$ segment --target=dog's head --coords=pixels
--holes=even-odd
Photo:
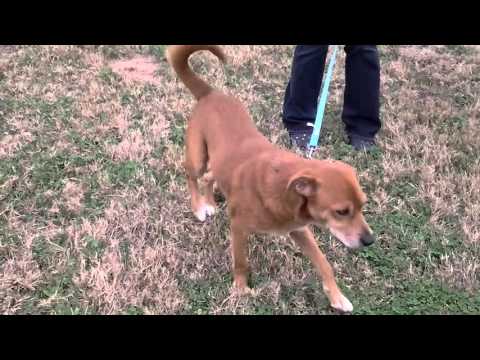
[[[301,198],[301,202],[297,209],[297,216],[308,223],[328,228],[331,233],[347,247],[355,249],[371,245],[374,241],[374,237],[370,228],[364,218],[362,211],[367,199],[359,184],[356,172],[351,166],[339,161],[327,161],[309,160],[311,165],[292,176],[288,183],[288,191]]]

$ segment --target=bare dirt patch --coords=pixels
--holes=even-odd
[[[151,83],[156,85],[160,85],[160,79],[156,76],[156,72],[158,69],[158,65],[153,58],[146,56],[136,56],[129,59],[124,59],[113,61],[109,65],[115,73],[119,73],[126,82],[138,82]]]

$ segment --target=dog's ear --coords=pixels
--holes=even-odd
[[[288,190],[294,191],[300,195],[307,197],[314,195],[319,188],[319,184],[315,178],[311,176],[303,174],[304,175],[297,175],[291,178],[287,186]]]

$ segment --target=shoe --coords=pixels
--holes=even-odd
[[[368,151],[373,149],[376,145],[374,139],[361,137],[352,135],[349,135],[348,140],[349,138],[348,143],[357,151]]]
[[[356,151],[368,151],[373,149],[376,145],[376,144],[373,138],[369,138],[356,135],[348,135],[348,144],[352,146]]]
[[[289,129],[288,131],[292,147],[296,147],[300,149],[301,151],[305,151],[308,149],[311,137],[313,130],[312,128],[309,128],[305,129]]]

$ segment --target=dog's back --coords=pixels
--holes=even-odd
[[[215,45],[177,45],[167,48],[167,59],[180,79],[198,101],[193,110],[187,129],[187,138],[195,140],[190,143],[200,142],[194,139],[202,137],[206,145],[209,165],[220,188],[228,192],[230,176],[235,167],[237,167],[260,152],[273,148],[272,144],[258,131],[246,107],[236,98],[223,93],[215,89],[194,73],[188,65],[188,59],[195,52],[205,50],[211,52],[219,58],[222,62],[226,62],[226,56],[220,47]]]

